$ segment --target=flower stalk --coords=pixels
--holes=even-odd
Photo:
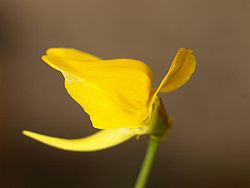
[[[141,168],[135,184],[134,188],[144,188],[146,185],[149,178],[150,173],[154,162],[154,160],[160,144],[160,141],[155,139],[151,137],[150,136],[148,146],[145,157],[143,161],[142,166]]]
[[[160,144],[164,138],[166,138],[169,132],[172,125],[172,119],[168,117],[167,112],[160,98],[157,98],[154,104],[154,112],[152,115],[150,123],[152,127],[151,128],[151,133],[149,136],[149,138],[147,150],[140,170],[134,188],[145,188],[146,185],[148,181],[157,152],[160,145]]]

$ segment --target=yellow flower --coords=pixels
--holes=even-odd
[[[50,48],[42,58],[45,62],[53,68],[60,71],[65,78],[65,87],[73,99],[78,102],[89,116],[94,127],[101,130],[90,136],[78,139],[65,139],[47,136],[29,131],[23,131],[23,134],[43,143],[60,149],[72,151],[94,151],[103,149],[117,145],[135,136],[147,134],[152,135],[163,134],[169,123],[166,113],[160,99],[157,95],[160,92],[170,92],[176,90],[187,82],[190,78],[195,69],[196,61],[192,51],[181,48],[174,59],[169,71],[157,89],[152,88],[152,73],[150,68],[142,62],[132,59],[118,59],[104,60],[90,54],[73,49],[61,48]]]

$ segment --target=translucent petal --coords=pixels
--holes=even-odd
[[[157,89],[155,93],[157,94],[159,91],[162,92],[169,92],[173,91],[177,89],[183,85],[189,80],[195,69],[196,64],[196,60],[194,55],[193,54],[192,50],[181,48],[176,55],[168,72]]]
[[[29,131],[23,131],[23,134],[29,137],[47,145],[60,149],[70,151],[86,152],[102,150],[122,143],[135,136],[138,134],[139,129],[138,129],[119,128],[121,129],[114,129],[102,130],[92,135],[88,136],[84,138],[76,139],[67,139],[48,136],[41,134],[36,133]]]
[[[69,59],[62,56],[55,51],[52,53],[51,52],[42,57],[44,61],[54,68],[62,72],[65,78],[65,86],[68,92],[84,109],[89,115],[94,127],[102,129],[117,128],[133,128],[141,126],[143,121],[148,117],[149,112],[147,101],[148,101],[151,89],[151,70],[143,63],[139,61],[131,59],[98,60],[92,61],[84,60],[80,61],[73,58]]]

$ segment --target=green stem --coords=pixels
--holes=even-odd
[[[150,136],[149,141],[147,151],[141,168],[135,184],[135,187],[133,188],[143,188],[145,187],[152,168],[153,163],[158,149],[160,144],[160,141],[151,137]]]

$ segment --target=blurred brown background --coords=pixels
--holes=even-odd
[[[158,154],[148,188],[250,188],[249,134],[250,88],[249,72],[250,32],[249,0],[223,0],[219,1],[211,0],[156,0],[152,1],[144,0],[74,0],[70,1],[62,0],[49,1],[15,0],[10,1],[0,0],[0,136],[0,187],[12,188],[77,187],[104,187],[127,188],[132,187],[146,148],[146,138],[142,138],[138,141],[132,140],[114,148],[94,153],[73,153],[56,150],[22,136],[20,131],[27,129],[51,135],[72,138],[86,136],[94,131],[88,118],[79,105],[69,97],[63,85],[63,78],[60,73],[52,69],[39,59],[48,47],[72,47],[86,51],[104,58],[128,57],[142,60],[152,67],[155,74],[155,86],[159,82],[167,71],[173,57],[180,46],[193,49],[197,57],[197,70],[189,83],[179,90],[162,96],[170,115],[175,119],[173,130],[167,142],[163,143]]]

